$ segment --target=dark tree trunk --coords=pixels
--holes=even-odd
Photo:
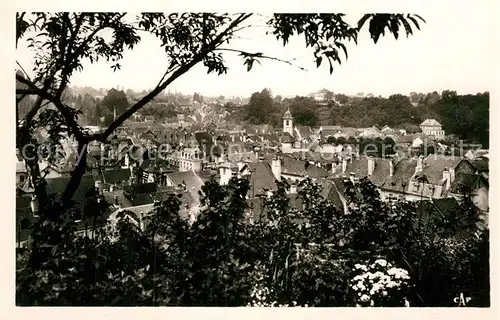
[[[72,172],[70,180],[61,198],[62,204],[66,207],[70,206],[71,201],[79,186],[83,176],[86,171],[87,149],[87,144],[79,142],[78,145],[78,152],[76,162],[76,169]]]

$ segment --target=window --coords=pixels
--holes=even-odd
[[[24,182],[25,178],[25,176],[24,175],[20,175],[19,178],[20,182]]]
[[[286,120],[286,126],[289,126],[289,120]]]

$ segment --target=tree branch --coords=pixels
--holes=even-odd
[[[301,70],[306,71],[308,70],[291,62],[291,61],[281,59],[274,57],[268,56],[261,53],[250,53],[242,50],[227,48],[218,48],[213,51],[227,51],[232,52],[239,53],[243,55],[256,58],[260,58],[282,62],[300,69]]]
[[[83,141],[85,138],[72,114],[69,111],[68,107],[62,103],[62,101],[52,95],[46,90],[41,89],[37,88],[35,84],[21,76],[16,75],[16,79],[20,82],[24,84],[28,85],[29,89],[34,94],[38,95],[38,97],[49,101],[53,103],[66,120],[67,124],[71,131],[75,136],[78,141]],[[16,90],[16,93],[21,92],[25,89]]]
[[[208,53],[214,51],[218,45],[220,45],[222,39],[228,35],[232,30],[234,28],[253,15],[244,13],[239,15],[232,23],[213,40],[207,45],[205,49],[195,54],[192,60],[188,63],[175,70],[171,76],[164,82],[158,86],[134,105],[122,114],[101,134],[96,134],[89,137],[90,141],[97,140],[103,142],[108,138],[110,134],[126,120],[145,105],[152,100],[170,84],[179,77],[191,69],[195,65],[206,57]]]

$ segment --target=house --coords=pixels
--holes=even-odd
[[[445,131],[442,128],[442,126],[437,120],[433,119],[427,119],[421,123],[420,126],[422,133],[426,135],[431,136],[437,139],[444,139],[445,135]]]
[[[326,170],[320,167],[320,165],[311,165],[308,161],[304,161],[296,159],[289,155],[273,155],[268,156],[268,161],[271,160],[271,165],[272,171],[276,179],[280,181],[283,178],[288,180],[297,182],[304,179],[308,176],[314,180],[316,179],[327,178],[329,174]]]
[[[456,177],[449,190],[449,194],[455,198],[460,199],[464,196],[470,196],[474,204],[483,212],[489,212],[489,183],[487,178],[480,174],[459,172]]]
[[[362,129],[361,133],[359,135],[360,137],[369,138],[374,138],[381,137],[382,135],[381,131],[376,127],[374,126],[371,127]]]
[[[16,185],[21,185],[25,183],[28,179],[28,176],[25,163],[19,152],[16,152]]]
[[[181,172],[168,173],[167,177],[167,186],[172,187],[180,188],[185,190],[191,193],[195,201],[199,202],[199,196],[198,192],[200,192],[202,187],[208,178],[212,174],[208,171],[185,171]]]
[[[324,125],[326,126],[322,126],[319,128],[319,132],[321,139],[326,139],[331,136],[333,136],[336,134],[341,133],[341,126],[335,125]]]
[[[451,184],[454,182],[456,175],[456,170],[460,167],[467,167],[470,169],[460,168],[462,172],[466,170],[472,170],[472,165],[462,161],[462,157],[439,155],[434,154],[426,157],[420,156],[417,161],[415,169],[415,173],[410,180],[407,189],[407,193],[412,194],[416,197],[437,198],[441,198],[446,196],[446,192],[451,188]]]

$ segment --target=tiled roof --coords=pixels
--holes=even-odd
[[[455,168],[457,164],[461,161],[461,158],[456,156],[436,155],[433,154],[428,156],[424,161],[424,168],[421,175],[425,175],[430,184],[440,185],[444,182],[442,180],[443,176],[443,170],[450,167]]]
[[[73,201],[78,205],[83,205],[87,193],[94,189],[95,185],[94,177],[89,174],[85,174],[82,178],[78,188],[75,193],[73,197]],[[47,185],[47,192],[52,194],[61,195],[65,190],[70,180],[70,177],[60,177],[56,178],[52,178],[46,179]]]
[[[311,135],[312,133],[311,127],[302,125],[298,125],[296,126],[297,130],[302,138],[306,138],[309,137],[310,133]]]
[[[248,165],[253,172],[249,178],[249,186],[248,197],[252,198],[260,194],[265,194],[265,190],[270,190],[268,191],[276,190],[277,187],[275,182],[275,178],[271,170],[271,168],[268,162],[257,162],[248,164]]]
[[[122,207],[128,207],[132,206],[132,202],[128,199],[126,197],[124,194],[123,190],[114,190],[112,191],[105,191],[103,192],[103,196],[106,202],[110,205],[114,205],[115,203],[115,197],[117,198],[118,204]]]
[[[129,169],[124,169],[120,168],[118,169],[114,169],[104,170],[103,169],[102,174],[104,181],[102,182],[110,184],[115,184],[122,183],[122,181],[127,181],[130,179],[131,173]]]
[[[132,204],[132,206],[136,206],[154,203],[154,201],[162,201],[167,200],[169,195],[176,191],[172,188],[168,190],[164,190],[156,192],[138,194],[134,195],[130,200]]]
[[[125,195],[126,194],[135,194],[152,193],[157,192],[157,184],[153,182],[154,183],[136,184],[123,187]]]
[[[291,143],[293,142],[293,138],[288,134],[284,134],[281,138],[281,143]]]
[[[333,181],[324,179],[319,179],[316,181],[322,188],[321,196],[326,200],[328,200],[332,202],[339,210],[343,210],[343,203],[341,199],[335,183]]]
[[[291,175],[302,176],[306,173],[309,177],[314,178],[325,178],[328,176],[328,172],[321,168],[314,165],[311,165],[307,162],[302,161],[291,157],[287,155],[282,156],[282,161],[281,170],[282,174],[287,174]]]
[[[486,179],[481,175],[480,174],[476,174],[466,173],[461,172],[456,175],[455,179],[451,185],[450,190],[451,193],[457,193],[457,194],[461,193],[466,190],[472,191],[474,187],[475,188],[477,184],[480,179],[483,179],[484,182],[487,183]]]
[[[379,187],[383,189],[397,191],[403,192],[407,185],[408,185],[409,181],[415,172],[415,168],[417,163],[417,159],[402,159],[394,164],[394,172],[392,177],[388,177]]]
[[[485,157],[480,157],[473,159],[469,160],[475,169],[480,172],[488,172],[489,170],[489,159]]]
[[[204,184],[204,182],[195,172],[191,171],[186,171],[184,172],[179,172],[168,174],[167,177],[177,186],[184,182],[187,190],[191,195],[196,204],[199,200],[199,192]]]

